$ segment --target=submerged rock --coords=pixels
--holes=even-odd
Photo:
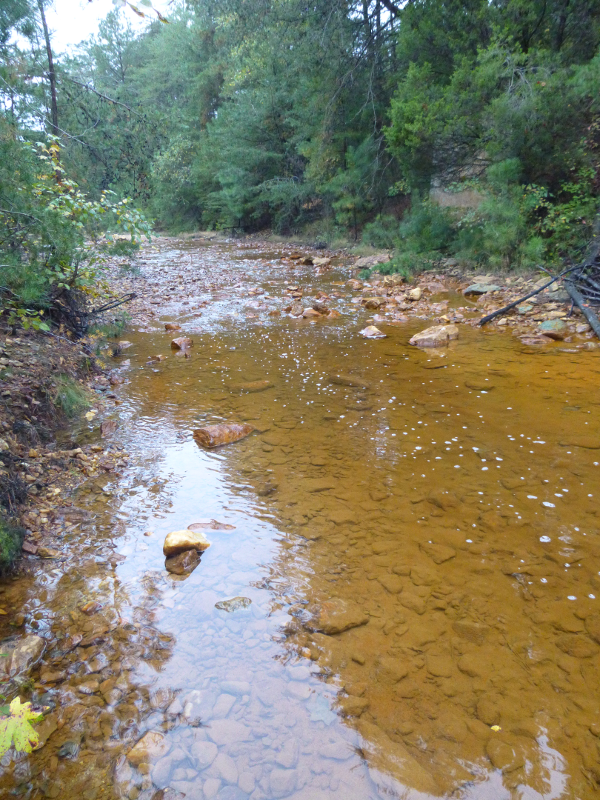
[[[210,425],[194,430],[193,435],[195,440],[204,447],[211,448],[235,442],[249,435],[254,429],[251,425],[244,423],[224,423],[220,424]]]
[[[376,785],[385,792],[397,790],[400,783],[404,794],[405,788],[432,795],[439,795],[439,789],[432,775],[419,764],[403,745],[390,739],[381,728],[371,722],[360,720],[356,725],[362,738],[361,749],[366,759],[371,777]]]
[[[316,612],[305,624],[308,629],[330,635],[337,634],[353,628],[368,624],[369,616],[355,603],[336,598],[324,602],[317,608]]]
[[[270,380],[257,380],[233,385],[231,390],[249,393],[254,393],[261,392],[273,387],[274,385]]]
[[[166,332],[178,331],[181,330],[181,326],[179,324],[175,323],[165,323],[164,327]]]
[[[170,532],[167,536],[163,545],[163,552],[166,557],[170,558],[186,551],[193,550],[204,551],[210,546],[210,542],[206,538],[202,532],[187,529]]]
[[[161,733],[154,731],[149,731],[137,742],[127,755],[127,759],[134,767],[138,767],[142,763],[150,763],[156,761],[167,753],[170,748],[169,744],[165,738]]]
[[[216,520],[209,520],[209,521],[193,523],[188,525],[188,529],[192,531],[215,530],[228,531],[235,530],[235,526],[226,523],[222,523]]]
[[[328,377],[328,381],[333,384],[358,388],[365,389],[369,389],[369,384],[356,376],[341,374],[330,374]]]
[[[445,325],[433,326],[422,331],[414,335],[409,341],[410,345],[425,347],[436,347],[446,345],[450,341],[458,338],[458,327],[453,324]]]
[[[200,562],[200,554],[196,549],[192,549],[180,553],[165,560],[165,567],[169,573],[181,575],[190,574],[196,568]]]
[[[250,598],[238,596],[233,598],[215,603],[215,608],[231,613],[232,612],[242,608],[247,608],[252,602]]]

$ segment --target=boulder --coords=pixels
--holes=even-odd
[[[452,323],[448,325],[443,325],[433,326],[422,331],[414,335],[409,342],[411,345],[423,347],[437,347],[447,345],[450,341],[458,338],[458,327]]]
[[[224,423],[220,424],[210,425],[194,430],[193,435],[195,440],[204,447],[211,448],[235,442],[249,435],[254,429],[251,425],[244,423]]]
[[[374,255],[362,257],[355,262],[354,267],[360,269],[365,269],[374,268],[377,264],[389,262],[391,257],[389,253],[385,252],[381,252]]]
[[[184,336],[176,338],[171,341],[171,347],[175,350],[185,350],[189,348],[193,345],[193,341],[190,337]]]
[[[181,553],[191,550],[204,551],[210,546],[210,543],[201,531],[194,531],[187,529],[170,532],[165,539],[163,546],[163,553],[168,559]]]
[[[368,624],[369,616],[355,603],[337,598],[325,601],[318,607],[312,617],[307,621],[306,626],[309,630],[331,635],[341,633],[352,628]]]

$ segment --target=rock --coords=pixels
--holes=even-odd
[[[121,350],[126,349],[132,346],[132,342],[125,340],[120,340],[122,341],[118,341],[117,345]]]
[[[360,281],[356,279],[350,279],[346,284],[351,290],[356,291],[362,289],[363,285],[362,281]]]
[[[343,717],[360,717],[369,706],[369,700],[365,698],[348,695],[350,696],[338,698],[337,705]]]
[[[559,649],[566,654],[579,659],[590,658],[598,653],[598,646],[588,639],[576,634],[566,634],[556,639],[556,644]]]
[[[202,532],[186,529],[171,532],[166,536],[163,546],[163,554],[168,558],[172,557],[189,550],[193,550],[204,551],[210,546],[210,542],[206,538]]]
[[[115,433],[117,429],[117,422],[114,420],[104,420],[101,424],[100,429],[102,438],[105,438]]]
[[[455,557],[457,552],[452,548],[444,545],[433,543],[420,543],[420,549],[430,557],[437,564],[443,563]]]
[[[38,546],[33,543],[28,541],[24,541],[21,548],[24,553],[27,553],[32,555],[36,555],[38,551]]]
[[[562,319],[548,319],[541,323],[537,328],[546,336],[555,340],[563,340],[568,335],[569,331],[568,325]]]
[[[466,288],[463,292],[464,296],[473,295],[481,295],[492,292],[499,291],[503,288],[502,287],[494,284],[475,283]]]
[[[340,374],[330,374],[328,377],[328,381],[333,384],[358,388],[365,389],[370,388],[370,385],[358,377],[356,376]]]
[[[323,602],[310,620],[305,625],[310,630],[320,632],[329,635],[337,634],[353,628],[367,624],[369,620],[368,615],[355,603],[337,598],[334,598]]]
[[[425,602],[422,597],[409,592],[405,592],[400,597],[400,604],[420,615],[424,614],[426,609]]]
[[[454,666],[452,660],[449,656],[439,656],[428,654],[426,660],[428,672],[435,677],[451,677],[454,670]]]
[[[328,319],[329,318],[340,318],[342,315],[339,311],[335,309],[331,309],[327,314]]]
[[[511,772],[524,766],[524,761],[523,756],[516,752],[513,747],[495,737],[491,737],[486,744],[486,752],[494,767],[505,772]]]
[[[447,345],[449,341],[457,339],[459,334],[458,327],[453,324],[433,326],[422,331],[414,335],[408,342],[412,345],[426,347],[437,347]]]
[[[180,575],[190,574],[196,568],[200,562],[200,553],[195,549],[191,549],[180,553],[165,560],[165,567],[169,573]]]
[[[368,721],[359,720],[356,726],[362,738],[361,749],[367,761],[370,775],[377,786],[386,794],[396,792],[398,783],[407,788],[430,795],[439,795],[440,791],[433,777],[419,764],[402,744],[391,740],[379,727]]]
[[[256,393],[261,392],[273,387],[274,385],[270,380],[258,380],[256,381],[248,382],[235,385],[232,388],[233,390],[248,393]]]
[[[296,789],[298,777],[296,770],[281,769],[277,768],[272,770],[270,777],[270,787],[273,798],[281,798],[289,796]]]
[[[219,531],[228,531],[235,530],[235,526],[226,523],[222,523],[216,520],[208,520],[210,521],[194,523],[187,526],[189,530],[196,531],[210,530]]]
[[[529,312],[533,310],[533,305],[528,303],[520,303],[516,308],[517,313],[520,315],[525,315],[529,313]]]
[[[35,635],[28,635],[18,643],[12,653],[8,672],[11,677],[19,674],[34,667],[41,658],[44,652],[46,644],[44,639]]]
[[[181,330],[181,326],[179,324],[175,323],[165,323],[164,327],[166,332],[178,331]]]
[[[364,298],[362,302],[366,309],[370,309],[375,310],[380,308],[386,304],[386,299],[379,297],[372,297],[368,298]]]
[[[302,316],[305,318],[318,318],[322,316],[320,312],[313,308],[305,308],[304,310],[303,308]]]
[[[225,782],[231,784],[237,784],[238,778],[238,771],[235,762],[232,757],[222,751],[217,756],[213,763],[213,767]]]
[[[585,627],[590,637],[595,641],[600,644],[600,614],[594,614],[589,616],[585,620]]]
[[[384,574],[378,577],[379,582],[386,590],[392,594],[397,594],[401,592],[403,588],[403,583],[401,579],[396,575]]]
[[[408,291],[406,296],[408,300],[413,301],[419,301],[422,297],[423,291],[419,286]]]
[[[370,325],[363,329],[359,333],[365,338],[369,338],[373,339],[378,338],[386,338],[386,334],[380,331],[379,329],[372,325]]]
[[[250,598],[240,596],[215,603],[215,608],[231,613],[239,609],[247,608],[252,602]]]
[[[137,742],[127,755],[127,759],[134,767],[138,767],[142,763],[149,763],[157,761],[161,758],[166,755],[170,748],[170,744],[161,733],[154,731],[149,731]]]
[[[193,344],[193,340],[189,337],[184,336],[176,338],[171,341],[171,345],[172,349],[177,350],[186,350],[190,348]]]
[[[203,770],[212,764],[218,754],[218,749],[216,743],[209,741],[197,741],[190,747],[190,752],[195,765],[199,770]]]
[[[48,559],[52,559],[59,558],[61,554],[56,550],[44,547],[40,547],[38,550],[38,555],[42,558]]]
[[[210,722],[204,729],[212,741],[218,746],[228,745],[244,741],[249,741],[253,738],[251,729],[241,723],[231,719],[222,719]]]
[[[6,452],[10,450],[10,447],[6,440],[0,438],[0,452]]]
[[[244,423],[223,423],[221,424],[209,425],[193,431],[193,435],[195,440],[204,447],[211,448],[235,442],[248,436],[254,429],[251,425]]]
[[[478,645],[483,644],[487,635],[488,627],[484,625],[467,620],[458,620],[454,622],[453,627],[454,631],[461,637]]]
[[[383,657],[379,659],[378,670],[384,678],[392,682],[397,683],[408,675],[408,669],[405,664],[401,662],[398,658],[388,657]]]

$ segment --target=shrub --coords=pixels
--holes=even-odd
[[[89,407],[90,403],[87,392],[77,381],[70,376],[64,374],[58,376],[52,397],[53,405],[63,413],[65,417],[70,419],[76,416],[84,410]]]
[[[5,519],[0,516],[0,574],[4,574],[13,564],[20,552],[24,536],[23,529],[10,523]]]

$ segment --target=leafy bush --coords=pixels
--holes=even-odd
[[[0,517],[0,574],[5,573],[10,567],[18,556],[20,552],[24,536],[23,529],[10,523],[4,518]]]

